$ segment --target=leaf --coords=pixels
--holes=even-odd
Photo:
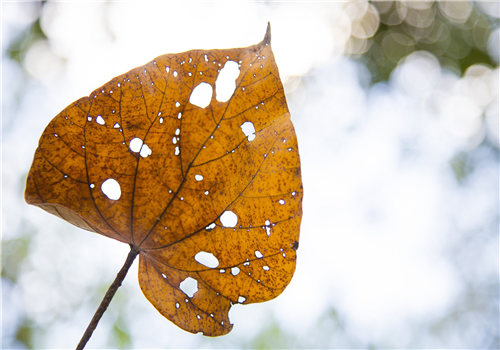
[[[139,282],[144,295],[164,316],[186,331],[213,336],[227,334],[232,329],[228,314],[231,304],[263,302],[279,295],[291,280],[295,267],[301,217],[302,185],[297,141],[271,47],[269,26],[264,41],[251,47],[222,50],[194,50],[177,54],[167,54],[115,78],[93,92],[68,106],[51,121],[42,135],[28,176],[25,196],[27,201],[79,227],[129,244],[139,250]]]

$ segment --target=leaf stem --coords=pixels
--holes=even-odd
[[[118,289],[121,285],[128,271],[139,252],[139,248],[130,244],[131,249],[126,259],[124,264],[118,273],[115,279],[108,289],[106,293],[94,315],[76,348],[76,350],[80,350],[84,349],[99,321],[103,315],[110,303],[113,297]]]

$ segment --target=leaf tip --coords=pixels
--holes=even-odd
[[[271,28],[269,20],[268,22],[266,32],[264,37],[261,43],[263,45],[270,45],[271,41]]]

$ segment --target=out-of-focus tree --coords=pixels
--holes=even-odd
[[[464,1],[443,1],[439,2],[429,1],[374,1],[370,4],[361,2],[350,7],[362,8],[358,12],[359,19],[354,22],[354,29],[347,47],[347,52],[361,61],[369,68],[373,83],[389,79],[391,73],[401,60],[414,51],[424,50],[434,55],[439,61],[442,67],[461,75],[472,65],[482,63],[494,68],[497,64],[488,52],[488,40],[493,30],[499,23],[498,19],[488,14],[483,8],[489,5]],[[364,5],[367,11],[360,15]]]

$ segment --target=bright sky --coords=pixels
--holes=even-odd
[[[73,347],[95,309],[82,302],[94,298],[98,283],[110,283],[125,258],[129,247],[77,229],[22,202],[20,177],[28,170],[36,144],[46,124],[64,107],[114,77],[161,54],[200,48],[225,48],[247,46],[261,41],[268,21],[272,24],[272,45],[283,80],[300,147],[304,186],[304,213],[296,275],[284,293],[275,300],[261,304],[234,307],[230,315],[235,327],[228,336],[212,339],[187,334],[160,316],[142,295],[137,282],[136,266],[129,272],[123,290],[132,300],[123,311],[114,310],[90,344],[98,347],[106,345],[106,328],[118,313],[135,316],[126,319],[135,347],[234,347],[248,341],[273,319],[286,331],[304,340],[302,346],[325,346],[311,337],[327,308],[335,308],[346,322],[348,334],[354,334],[361,344],[406,347],[418,336],[436,346],[460,346],[459,329],[451,330],[450,343],[417,332],[416,327],[433,322],[454,305],[470,276],[458,270],[450,256],[451,246],[462,242],[463,232],[478,231],[498,212],[498,165],[491,154],[484,154],[485,161],[465,187],[458,187],[448,161],[460,150],[475,148],[486,137],[498,142],[498,71],[479,65],[470,68],[462,79],[441,69],[435,57],[425,52],[414,52],[402,62],[389,81],[365,90],[366,70],[342,55],[349,35],[370,36],[379,21],[368,4],[354,8],[338,2],[305,3],[232,1],[210,2],[52,2],[45,6],[41,24],[50,41],[33,45],[24,62],[33,79],[25,88],[19,108],[12,108],[22,74],[10,61],[3,59],[3,126],[3,238],[14,238],[22,226],[36,227],[35,244],[17,287],[3,287],[13,302],[4,303],[4,324],[14,325],[21,309],[40,323],[49,323],[49,336],[39,341],[49,347]],[[9,43],[18,28],[32,20],[27,3],[5,3],[4,46]],[[470,263],[478,263],[482,276],[495,276],[499,253],[476,242],[479,255],[467,254]],[[362,32],[357,21],[364,16],[370,20]]]

